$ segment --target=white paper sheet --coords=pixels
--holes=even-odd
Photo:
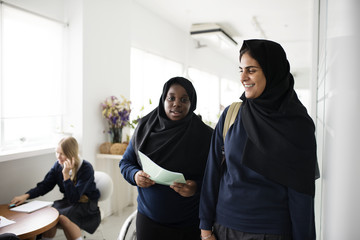
[[[8,219],[2,216],[0,216],[0,228],[3,227],[4,227],[11,224],[15,223],[15,221],[11,220]]]
[[[155,163],[148,157],[144,154],[142,152],[138,151],[138,152],[141,162],[143,169],[143,171],[150,175],[150,179],[154,181],[159,184],[167,185],[171,185],[175,182],[180,183],[186,183],[186,181],[182,173],[170,171],[165,169],[161,167]]]
[[[29,202],[16,207],[10,209],[10,210],[20,212],[25,212],[29,213],[40,209],[51,205],[53,204],[53,202],[47,201],[34,200],[34,201]]]

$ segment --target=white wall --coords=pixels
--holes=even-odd
[[[104,127],[104,121],[101,115],[100,103],[108,97],[112,95],[118,96],[123,95],[128,98],[130,94],[130,47],[131,43],[129,22],[131,14],[130,7],[130,0],[108,0],[103,3],[95,0],[83,0],[83,90],[83,105],[82,109],[83,113],[83,126],[82,130],[83,156],[87,159],[94,159],[100,145],[107,139],[107,135],[103,134]]]
[[[55,154],[49,154],[30,158],[26,158],[4,162],[0,162],[0,174],[1,178],[0,185],[0,189],[1,193],[0,198],[0,203],[2,204],[9,203],[13,197],[23,194],[30,189],[36,186],[35,184],[43,179],[47,172],[55,162]],[[55,190],[48,194],[45,199],[52,201],[58,199],[62,196],[59,191],[57,186]]]
[[[82,30],[83,22],[82,1],[78,0],[65,0],[64,21],[69,24],[67,31],[67,46],[69,50],[66,54],[67,70],[66,82],[64,91],[68,97],[66,100],[64,112],[64,122],[63,124],[64,130],[72,133],[80,143],[80,152],[83,153],[82,145],[82,133],[83,111],[82,112],[83,101],[83,28]]]
[[[148,11],[141,6],[133,2],[132,5],[131,32],[131,42],[132,46],[139,48],[183,64],[187,67],[195,67],[201,70],[218,75],[219,76],[231,79],[239,79],[238,66],[234,61],[227,58],[210,48],[202,48],[196,49],[193,39],[190,36],[189,32],[184,32],[176,27],[166,22],[156,15]]]
[[[320,41],[318,95],[317,133],[319,150],[319,156],[322,162],[322,190],[321,239],[330,240],[336,240],[340,239],[347,240],[359,239],[360,233],[359,223],[360,219],[360,189],[358,184],[360,180],[359,141],[360,129],[359,125],[360,119],[360,97],[359,93],[360,85],[358,69],[360,61],[360,18],[358,14],[360,7],[360,2],[356,0],[320,0]]]

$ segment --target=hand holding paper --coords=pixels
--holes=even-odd
[[[141,162],[143,169],[143,171],[150,175],[150,179],[154,181],[159,184],[166,185],[171,185],[175,182],[182,183],[186,183],[185,179],[182,173],[174,172],[165,169],[161,167],[155,163],[149,158],[144,154],[142,152],[138,151],[138,152]]]
[[[187,179],[186,184],[179,183],[175,183],[169,187],[171,187],[171,188],[182,196],[185,197],[189,197],[193,196],[196,192],[197,186],[196,182],[193,180],[188,180]]]
[[[134,179],[136,183],[136,185],[142,188],[146,188],[151,186],[157,183],[150,179],[150,175],[145,172],[142,170],[139,171],[137,171],[134,177]]]

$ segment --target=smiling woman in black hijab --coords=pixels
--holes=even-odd
[[[215,130],[211,145],[202,189],[200,207],[200,224],[202,239],[212,240],[217,239],[236,239],[315,240],[314,206],[316,155],[315,126],[305,108],[299,100],[294,89],[294,79],[290,71],[290,67],[283,48],[277,43],[267,40],[245,40],[240,51],[240,62],[241,82],[246,90],[240,98],[243,102],[234,124],[230,127],[224,141],[222,134],[227,107],[220,118]],[[225,164],[221,164],[221,146],[224,146],[225,158]]]
[[[195,89],[190,81],[181,77],[175,77],[165,83],[158,107],[141,119],[120,163],[121,173],[129,183],[138,187],[138,211],[136,229],[138,240],[151,239],[179,239],[187,240],[198,239],[200,234],[198,211],[200,191],[210,143],[212,129],[203,123],[201,119],[193,112],[196,108],[197,97]],[[183,173],[187,184],[175,183],[170,186],[155,184],[147,173],[143,172],[138,155],[139,150],[159,165],[168,170]]]
[[[242,120],[248,136],[248,140],[244,150],[243,161],[244,165],[273,180],[283,184],[303,193],[314,196],[315,192],[315,183],[316,145],[314,133],[315,129],[313,121],[307,113],[306,109],[299,100],[294,90],[294,81],[285,53],[280,45],[272,42],[258,41],[248,41],[242,50],[248,49],[253,57],[258,61],[264,72],[266,79],[266,86],[260,98],[248,99],[245,92],[241,97],[244,103],[242,111]]]

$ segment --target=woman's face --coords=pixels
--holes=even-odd
[[[63,152],[62,148],[60,147],[62,146],[58,146],[56,150],[56,156],[58,160],[58,163],[62,165],[63,165],[67,158]]]
[[[172,84],[174,85],[171,85],[167,93],[164,103],[164,109],[166,114],[169,119],[174,121],[182,119],[188,114],[191,104],[189,97],[185,89],[181,85],[177,84]]]
[[[266,84],[266,79],[261,67],[260,66],[256,59],[252,58],[248,52],[245,52],[242,56],[240,60],[240,66],[239,66],[241,74],[240,80],[243,85],[245,89],[245,94],[246,98],[251,99],[259,97],[263,92],[265,88]]]

